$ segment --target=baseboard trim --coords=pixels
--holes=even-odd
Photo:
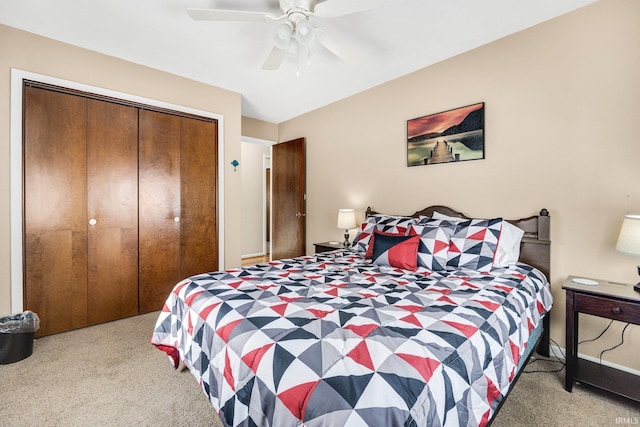
[[[265,256],[267,255],[266,252],[260,252],[258,253],[241,255],[241,259],[251,258],[256,257]]]

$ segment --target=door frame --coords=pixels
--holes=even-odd
[[[11,68],[10,111],[10,222],[11,226],[10,251],[11,307],[12,313],[22,312],[24,308],[23,299],[23,255],[24,251],[23,234],[23,155],[22,151],[23,143],[23,80],[30,80],[130,101],[215,119],[218,121],[218,237],[219,270],[224,269],[224,147],[225,143],[224,134],[224,116],[219,114],[134,95],[22,70],[15,68]]]
[[[262,238],[263,248],[263,252],[265,255],[269,255],[269,260],[271,260],[271,220],[270,222],[272,208],[271,189],[271,152],[267,155],[263,155],[262,175],[262,185],[263,197],[262,212],[263,234]],[[267,250],[267,241],[269,242],[269,247]],[[271,207],[270,208],[268,213],[267,206]],[[267,225],[267,218],[269,218],[269,222]],[[269,240],[267,240],[267,234],[269,236]]]
[[[262,223],[266,223],[266,200],[267,196],[265,188],[266,180],[266,168],[271,166],[272,147],[271,148],[268,156],[263,155],[261,176],[262,180]],[[277,143],[277,141],[270,140],[246,136],[241,136],[241,143],[248,143],[271,147]],[[271,254],[271,247],[270,245],[267,251],[266,242],[266,238],[267,232],[266,227],[263,227],[262,232],[262,252],[254,254],[245,254],[241,247],[241,252],[243,253],[243,257],[262,256],[268,253]],[[271,206],[271,197],[269,194],[269,203]],[[269,225],[269,231],[271,231],[271,222]]]

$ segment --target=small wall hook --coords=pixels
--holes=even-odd
[[[231,163],[231,164],[234,168],[234,173],[236,170],[237,166],[239,166],[239,162],[238,161],[234,159]]]

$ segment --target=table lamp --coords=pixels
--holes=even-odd
[[[345,239],[343,243],[344,247],[346,248],[350,247],[349,236],[349,229],[356,228],[356,224],[355,213],[353,209],[340,209],[338,213],[337,228],[345,230],[344,235]]]
[[[640,256],[640,215],[625,215],[618,238],[616,249],[621,252],[633,255]],[[634,286],[635,291],[640,291],[640,282]],[[640,264],[637,268],[640,276]]]

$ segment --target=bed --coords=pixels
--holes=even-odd
[[[553,301],[549,287],[550,219],[547,211],[520,220],[473,219],[445,206],[432,206],[408,216],[382,215],[369,209],[352,248],[193,276],[176,284],[158,318],[151,343],[166,353],[176,369],[181,361],[195,377],[225,425],[306,426],[489,425],[535,347],[542,355],[549,355],[549,313]],[[508,235],[516,226],[520,237],[510,242]]]

